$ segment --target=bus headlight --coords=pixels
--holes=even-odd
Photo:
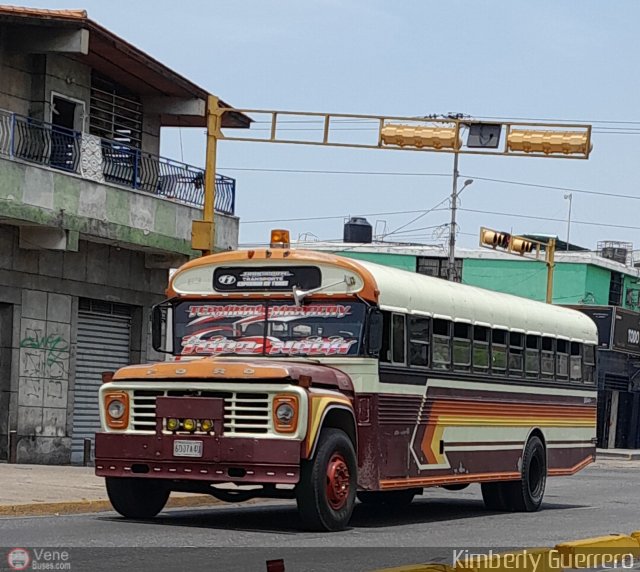
[[[104,398],[105,416],[106,425],[110,428],[115,429],[123,429],[128,426],[129,416],[129,395],[125,392],[120,391],[107,393]]]
[[[180,423],[178,419],[174,418],[168,418],[166,422],[166,426],[167,430],[172,431],[176,431],[179,427]]]
[[[274,398],[273,405],[273,420],[276,431],[283,433],[291,433],[296,432],[298,420],[298,398],[294,395],[279,395]]]
[[[125,411],[125,406],[123,402],[118,399],[113,399],[109,404],[108,408],[108,412],[109,416],[113,419],[120,419],[124,415]]]
[[[188,418],[183,420],[183,428],[187,431],[191,432],[195,431],[197,425],[195,420],[190,418]]]

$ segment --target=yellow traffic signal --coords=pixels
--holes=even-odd
[[[386,145],[394,145],[402,147],[432,148],[437,150],[442,149],[460,149],[462,142],[455,127],[438,127],[416,126],[400,124],[387,124],[382,127],[380,135],[382,143]]]
[[[535,247],[533,242],[519,237],[516,237],[511,242],[511,246],[510,250],[517,253],[521,255],[532,252]]]
[[[507,249],[509,246],[511,238],[510,234],[485,228],[482,228],[480,238],[481,246],[487,246],[495,249],[496,247]]]
[[[589,133],[587,132],[548,130],[533,130],[513,129],[509,131],[507,138],[507,150],[526,153],[561,154],[565,155],[576,154],[588,155],[592,147],[589,141]]]

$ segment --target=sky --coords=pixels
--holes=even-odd
[[[594,125],[593,150],[589,160],[460,156],[461,179],[475,179],[461,196],[458,244],[468,248],[477,244],[480,226],[521,233],[555,234],[566,240],[569,202],[564,195],[572,191],[570,241],[593,250],[602,239],[632,242],[640,250],[640,185],[636,169],[640,158],[640,77],[637,23],[640,19],[640,3],[635,0],[429,0],[135,0],[56,0],[17,2],[13,4],[50,8],[85,8],[96,21],[235,107],[400,116],[418,116],[459,112],[475,117],[523,118],[588,122]],[[446,198],[451,192],[453,155],[396,151],[362,150],[223,141],[219,144],[218,171],[237,179],[236,213],[240,218],[240,244],[266,243],[271,228],[289,228],[293,238],[340,240],[345,217],[364,215],[387,240],[435,244],[445,242],[447,231],[437,227],[449,221]],[[167,129],[163,134],[162,155],[196,165],[204,166],[205,136],[203,129]],[[329,174],[325,171],[351,171],[388,174]],[[444,200],[441,208],[403,226]],[[621,194],[627,198],[597,195],[592,193]]]

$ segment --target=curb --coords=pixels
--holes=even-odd
[[[48,503],[35,503],[11,505],[0,505],[0,517],[13,516],[46,516],[115,511],[108,500],[81,500],[79,501],[68,501]],[[181,508],[223,504],[219,500],[209,495],[199,495],[183,496],[169,498],[165,508]]]
[[[598,452],[596,456],[596,460],[606,459],[609,460],[620,460],[635,461],[640,460],[640,453],[636,452],[631,453],[609,452]]]

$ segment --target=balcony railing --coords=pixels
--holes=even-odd
[[[77,173],[87,178],[106,181],[200,208],[204,205],[204,170],[146,152],[121,142],[99,138],[6,111],[0,110],[0,155],[12,157],[69,172]],[[227,214],[235,214],[235,179],[216,174],[215,211]]]

